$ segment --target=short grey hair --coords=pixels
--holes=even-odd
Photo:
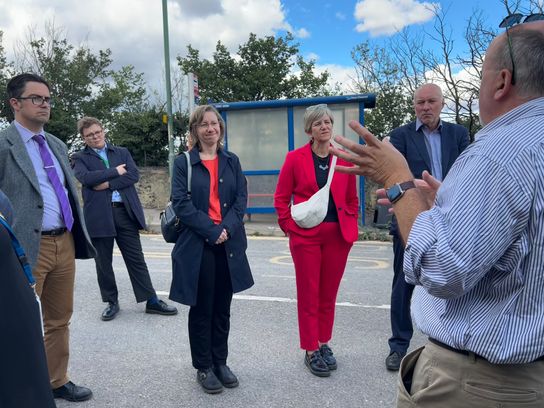
[[[512,56],[515,66],[515,86],[519,95],[523,97],[537,97],[544,96],[544,34],[536,30],[526,29],[521,25],[518,29],[511,29],[509,32],[511,42]],[[501,69],[505,68],[512,71],[512,61],[507,37],[505,33],[504,39],[498,48],[496,53],[494,62],[497,69]]]
[[[304,116],[304,129],[306,133],[311,133],[312,124],[321,118],[326,115],[330,118],[332,124],[334,124],[334,119],[333,114],[326,104],[317,104],[319,105],[314,105],[307,107]]]

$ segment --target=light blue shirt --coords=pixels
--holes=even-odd
[[[43,129],[38,133],[34,133],[23,126],[15,120],[14,123],[19,133],[27,151],[34,168],[39,184],[41,196],[43,201],[44,209],[42,224],[42,230],[47,231],[59,228],[65,227],[61,207],[54,189],[44,168],[43,162],[39,150],[39,144],[31,138],[35,135],[40,135],[45,136]],[[49,147],[46,140],[45,145],[49,151],[53,160],[55,168],[65,191],[68,194],[65,184],[65,175],[57,159]]]
[[[102,159],[107,168],[109,168],[109,161],[107,155],[107,144],[101,149],[93,149]],[[122,202],[122,199],[120,194],[117,190],[113,190],[112,195],[112,202]]]
[[[437,194],[435,206],[417,217],[409,235],[404,257],[404,270],[407,282],[417,285],[412,301],[412,311],[415,324],[423,333],[455,348],[471,351],[484,357],[493,363],[504,364],[528,363],[544,355],[544,98],[539,98],[521,105],[491,122],[476,135],[476,141],[462,153],[452,167]]]
[[[417,118],[416,119],[416,132],[421,128],[423,132],[425,137],[425,141],[427,148],[431,161],[431,169],[433,177],[434,177],[440,181],[443,179],[442,170],[441,135],[441,130],[442,124],[441,120],[440,120],[436,129],[432,131]]]

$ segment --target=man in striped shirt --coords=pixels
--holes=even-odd
[[[544,407],[544,21],[515,26],[493,40],[486,54],[480,88],[480,117],[485,126],[476,136],[476,141],[460,155],[441,185],[426,172],[423,176],[424,181],[414,181],[406,161],[389,142],[381,142],[355,121],[349,124],[367,143],[359,145],[338,136],[337,141],[355,153],[343,153],[335,149],[334,153],[359,167],[338,169],[367,176],[386,187],[379,194],[383,197],[385,192],[393,205],[402,238],[406,242],[404,268],[407,282],[416,285],[412,306],[414,323],[430,340],[425,346],[407,355],[402,361],[399,379],[398,407],[522,407]]]

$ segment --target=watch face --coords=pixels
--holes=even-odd
[[[393,203],[399,199],[402,195],[403,192],[399,184],[395,184],[388,189],[386,190],[386,194],[390,202]]]

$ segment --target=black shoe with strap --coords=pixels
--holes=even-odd
[[[392,351],[388,356],[385,361],[386,368],[391,371],[398,371],[400,367],[401,362],[404,355],[399,352],[395,351]]]
[[[331,370],[336,370],[337,368],[337,362],[335,357],[334,357],[332,349],[327,345],[329,344],[322,344],[319,349],[319,353],[320,352],[323,359],[327,365],[330,371]]]
[[[101,320],[105,321],[109,321],[115,318],[117,314],[118,314],[120,310],[119,303],[117,302],[109,302],[107,307],[103,311],[101,316]]]
[[[171,315],[175,315],[179,312],[178,311],[176,307],[170,306],[160,299],[158,302],[154,303],[147,302],[145,312],[150,314]]]
[[[233,388],[238,386],[239,384],[237,377],[235,376],[227,365],[216,365],[213,370],[218,379],[224,387],[229,388]]]
[[[326,377],[330,376],[330,371],[326,363],[323,359],[319,350],[315,350],[310,356],[306,351],[305,354],[304,361],[306,366],[307,366],[311,373],[317,376],[322,377]]]
[[[60,387],[53,389],[53,394],[54,398],[60,398],[64,399],[68,401],[77,402],[86,401],[92,397],[92,392],[89,388],[75,385],[71,380],[69,382]]]
[[[223,391],[223,387],[221,383],[211,368],[205,369],[199,369],[197,372],[197,380],[202,387],[204,391],[209,394],[214,394],[219,393]]]

